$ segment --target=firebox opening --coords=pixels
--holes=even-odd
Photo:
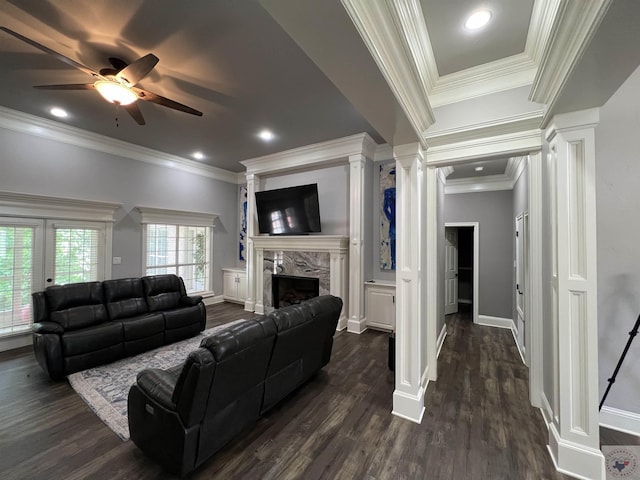
[[[319,295],[319,278],[299,276],[283,275],[274,275],[272,277],[272,283],[273,307],[277,309],[285,306],[303,303],[303,302]]]

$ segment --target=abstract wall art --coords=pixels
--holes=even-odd
[[[396,220],[395,216],[396,210],[396,170],[395,163],[388,163],[379,165],[380,193],[380,266],[381,270],[395,270],[396,266]]]
[[[247,186],[240,186],[240,221],[239,244],[239,261],[246,261],[246,246],[247,224]]]

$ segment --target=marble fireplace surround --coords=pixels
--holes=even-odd
[[[320,295],[329,293],[342,298],[344,303],[338,324],[338,331],[347,327],[347,264],[349,244],[347,236],[331,235],[304,235],[302,236],[255,236],[251,238],[255,252],[255,278],[256,297],[255,312],[259,314],[267,313],[272,310],[271,287],[271,274],[275,273],[289,275],[303,276],[319,278],[320,284]]]

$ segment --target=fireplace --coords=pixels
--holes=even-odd
[[[272,289],[273,307],[278,308],[290,305],[298,304],[319,295],[319,278],[312,277],[272,274]]]

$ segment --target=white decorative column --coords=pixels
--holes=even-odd
[[[247,257],[246,261],[247,279],[247,296],[245,300],[245,310],[255,312],[256,294],[256,271],[262,272],[262,262],[257,263],[255,254],[253,238],[257,232],[257,216],[255,202],[255,193],[259,178],[256,174],[246,173],[247,191],[247,228],[246,239],[247,243],[246,248]]]
[[[354,333],[362,333],[366,328],[366,319],[364,315],[364,260],[363,258],[364,240],[363,242],[364,228],[363,201],[365,184],[364,179],[364,172],[366,157],[361,154],[349,155],[349,178],[350,184],[349,191],[350,205],[349,228],[350,237],[349,250],[349,305],[347,331]]]
[[[604,458],[599,448],[597,286],[595,159],[594,130],[600,117],[597,108],[555,116],[545,134],[550,145],[552,173],[551,186],[554,196],[552,200],[555,220],[552,235],[553,248],[552,263],[553,314],[557,327],[555,347],[557,354],[555,414],[549,427],[549,449],[559,470],[580,478],[605,479]]]
[[[418,143],[394,147],[393,155],[396,161],[396,325],[396,382],[393,397],[393,414],[420,424],[424,412],[425,378],[426,362],[424,334],[425,322],[425,300],[423,284],[425,249],[424,224],[425,202],[423,172],[423,155]]]

